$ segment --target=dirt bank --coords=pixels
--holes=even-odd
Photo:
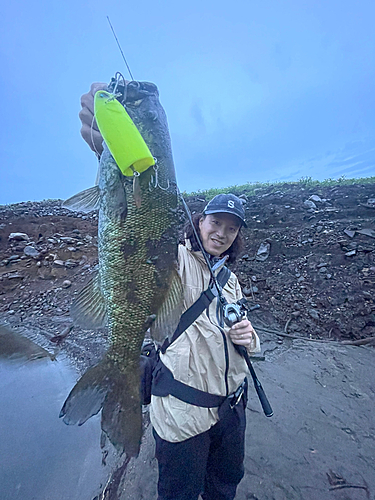
[[[263,344],[263,354],[255,365],[276,414],[271,420],[264,417],[254,394],[249,403],[246,468],[246,474],[238,493],[238,500],[351,499],[371,498],[374,493],[374,418],[372,414],[374,359],[373,347],[345,346],[334,341],[353,341],[375,337],[374,285],[375,281],[375,184],[345,186],[339,184],[334,187],[304,188],[289,185],[259,189],[254,196],[236,192],[247,199],[246,214],[248,227],[244,232],[246,249],[235,269],[251,308],[251,319],[259,331]],[[94,332],[84,331],[72,325],[69,315],[69,308],[74,296],[90,278],[97,262],[97,214],[74,214],[61,208],[59,199],[42,202],[28,202],[0,207],[0,320],[14,327],[56,355],[67,354],[79,372],[98,361],[107,348],[106,331]],[[153,446],[148,429],[140,457],[129,464],[127,473],[111,498],[153,500],[156,494],[156,466],[153,456]],[[192,211],[202,210],[207,200],[198,196],[188,199]],[[293,340],[285,335],[326,341]]]
[[[253,320],[265,326],[276,326],[290,333],[322,338],[355,340],[375,335],[375,308],[372,291],[375,283],[375,184],[305,188],[290,186],[260,189],[255,196],[247,197],[246,214],[248,228],[244,230],[246,249],[235,270],[252,307]],[[89,278],[97,261],[97,214],[74,214],[62,208],[59,200],[0,206],[0,310],[11,322],[36,320],[39,325],[50,318],[59,318],[57,330],[52,328],[51,334],[57,333],[68,316],[69,306],[75,293]],[[195,196],[188,201],[193,211],[202,210],[207,200]],[[25,237],[10,235],[24,232]],[[181,208],[181,223],[184,216]]]

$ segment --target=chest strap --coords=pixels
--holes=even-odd
[[[172,395],[178,399],[192,405],[207,408],[218,407],[225,401],[226,397],[205,392],[190,386],[174,379],[172,372],[159,360],[153,374],[152,393],[153,395],[163,397],[170,395]]]
[[[177,327],[170,340],[167,338],[159,349],[164,354],[169,346],[195,321],[210,304],[217,294],[216,290],[210,287],[202,292],[200,296],[182,315]],[[224,288],[232,272],[225,266],[218,272],[217,280],[220,286]]]

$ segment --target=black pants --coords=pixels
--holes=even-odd
[[[224,418],[207,431],[182,442],[174,443],[163,440],[153,431],[156,442],[156,457],[158,461],[159,472],[158,491],[158,500],[197,500],[201,493],[204,500],[233,500],[235,496],[237,487],[244,474],[244,438],[246,422],[244,397],[237,405],[228,411]]]

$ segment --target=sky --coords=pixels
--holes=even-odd
[[[307,176],[316,179],[366,177],[375,176],[375,31],[373,27],[375,4],[372,0],[236,0],[228,1],[216,0],[109,2],[23,0],[19,3],[3,2],[0,20],[1,151],[0,176],[0,204],[52,198],[66,198],[95,184],[97,160],[80,135],[80,96],[88,91],[93,81],[108,82],[117,70],[129,77],[107,19],[109,15],[135,80],[155,82],[159,89],[161,102],[167,114],[179,187],[187,192],[254,182],[297,180]]]

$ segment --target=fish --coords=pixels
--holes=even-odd
[[[135,195],[132,179],[123,175],[105,143],[99,166],[99,184],[65,201],[63,207],[87,212],[99,208],[98,225],[98,270],[72,304],[71,313],[74,322],[87,329],[108,328],[110,341],[108,350],[100,363],[88,369],[71,391],[62,408],[60,416],[67,425],[82,424],[101,410],[101,429],[119,452],[132,456],[138,456],[142,434],[142,408],[140,396],[140,352],[148,328],[156,342],[161,342],[174,332],[182,312],[183,298],[182,286],[177,267],[178,232],[177,199],[178,192],[167,119],[160,101],[157,86],[149,82],[129,82],[127,86],[125,106],[129,114],[156,160],[156,165],[141,173],[137,178],[137,187]]]

